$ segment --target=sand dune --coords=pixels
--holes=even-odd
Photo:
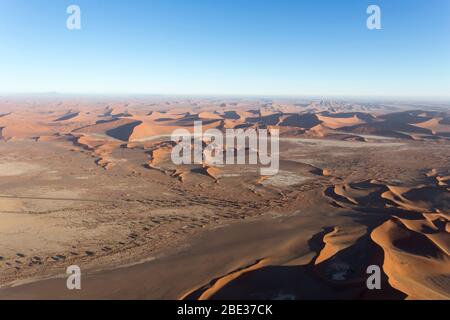
[[[106,135],[125,142],[130,141],[130,139],[133,133],[134,133],[134,129],[142,124],[142,122],[140,121],[133,121],[119,126],[112,129],[108,129],[105,133]]]
[[[386,291],[393,297],[400,297],[402,292],[409,299],[449,299],[446,271],[450,265],[448,253],[450,242],[446,228],[449,222],[448,216],[437,213],[422,214],[414,211],[408,212],[401,209],[393,212],[386,207],[385,214],[367,225],[336,226],[327,228],[310,239],[311,246],[317,253],[315,257],[300,264],[295,260],[286,264],[280,264],[278,259],[264,257],[249,265],[212,280],[209,284],[188,292],[181,299],[221,299],[227,297],[237,299],[247,297],[252,291],[255,297],[278,299],[295,299],[313,297],[319,297],[340,296],[333,290],[350,283],[354,293],[359,291],[360,298],[372,299],[377,297],[363,289],[364,280],[359,277],[362,271],[361,265],[368,265],[379,260],[385,273],[383,288],[393,286]],[[382,192],[390,187],[376,181],[369,180],[356,183],[337,185],[334,189],[336,196],[333,200],[340,201],[344,199],[364,211],[374,204],[373,208],[382,207],[373,202],[373,197],[381,198]],[[313,287],[320,291],[303,291],[301,286],[296,286],[294,281],[300,281],[310,288]],[[412,188],[394,187],[396,194],[407,194]],[[422,188],[417,188],[418,192],[429,193]],[[341,297],[348,295],[345,291],[340,291]],[[402,219],[394,214],[401,214]],[[381,247],[383,254],[378,251]]]
[[[292,114],[294,115],[289,115],[281,121],[278,125],[281,126],[298,127],[306,129],[309,129],[321,123],[321,122],[317,116],[313,114]]]
[[[389,281],[393,286],[407,294],[409,299],[449,299],[448,291],[444,288],[447,286],[448,281],[444,270],[448,270],[450,264],[450,260],[448,254],[442,251],[440,247],[432,240],[422,233],[411,230],[405,226],[399,218],[392,218],[378,228],[374,230],[371,236],[374,241],[383,248],[385,257],[383,268],[389,277]]]
[[[324,123],[324,125],[330,128],[334,129],[338,129],[344,127],[353,126],[365,123],[365,122],[356,115],[354,115],[351,117],[328,117],[320,115],[317,115],[318,119]]]
[[[224,287],[241,276],[247,273],[258,269],[269,263],[263,259],[251,265],[235,271],[225,276],[212,281],[211,285],[205,288],[199,292],[198,291],[190,292],[181,297],[182,300],[187,299],[191,299],[195,297],[198,300],[205,300],[210,299]]]
[[[125,119],[113,119],[101,120],[94,124],[89,126],[83,127],[73,130],[74,133],[90,134],[107,137],[107,132],[111,130],[115,130],[116,128],[136,122],[135,120],[129,119],[123,118]]]
[[[437,135],[450,132],[450,124],[445,122],[443,118],[433,118],[429,120],[424,122],[418,123],[413,124],[418,127],[430,130],[432,133]]]
[[[345,207],[350,207],[365,211],[371,211],[378,207],[382,207],[377,212],[385,212],[387,220],[374,230],[371,234],[372,240],[383,248],[385,256],[383,268],[389,279],[389,283],[395,288],[404,292],[412,299],[449,299],[448,291],[444,288],[446,284],[445,270],[450,267],[449,251],[450,239],[446,226],[449,222],[448,211],[450,207],[450,193],[446,190],[433,185],[412,187],[391,186],[375,181],[367,181],[357,184],[350,184],[336,185],[333,190],[329,189],[327,194],[335,201]],[[332,246],[328,251],[334,252],[335,250]]]
[[[72,120],[78,116],[79,116],[80,113],[78,112],[70,112],[69,110],[69,112],[54,120],[55,121],[63,121]]]
[[[382,194],[382,198],[388,199],[402,207],[409,210],[426,212],[430,212],[434,211],[443,212],[450,208],[450,194],[447,190],[431,186],[421,186],[414,188],[403,188],[388,186],[389,191]]]
[[[366,233],[366,229],[364,227],[358,228],[351,228],[348,230],[343,229],[338,227],[334,227],[333,231],[326,234],[323,238],[324,246],[317,257],[314,263],[317,265],[331,258],[341,251],[351,246],[360,238]]]
[[[223,118],[220,114],[213,112],[208,112],[204,111],[206,112],[201,112],[198,114],[198,118],[201,119],[207,120],[210,119],[218,119],[222,120]]]
[[[96,100],[85,98],[75,101],[57,98],[39,103],[32,101],[0,101],[0,175],[2,179],[0,186],[0,243],[0,297],[87,298],[283,299],[450,299],[449,270],[450,234],[450,170],[448,159],[450,115],[441,104],[435,108],[420,105],[280,99],[144,98],[103,98]],[[206,157],[202,163],[175,165],[170,158],[175,143],[169,139],[173,130],[181,128],[193,132],[194,121],[202,121],[203,129],[280,129],[280,169],[275,176],[261,177],[258,165],[213,165]],[[57,277],[68,264],[82,264],[88,290],[68,293]],[[382,291],[369,291],[366,285],[367,266],[381,265]],[[50,277],[28,285],[22,281]],[[204,139],[201,146],[206,147],[210,141]]]
[[[89,151],[98,159],[94,162],[100,166],[106,169],[110,169],[114,165],[114,161],[110,156],[113,151],[119,147],[120,143],[112,141],[97,139],[93,139],[87,136],[83,136],[73,137],[72,142],[77,146],[79,146],[85,150]]]

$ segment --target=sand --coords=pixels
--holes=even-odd
[[[40,166],[35,164],[23,162],[0,162],[0,177],[7,177],[18,176],[28,174],[39,171],[40,170]]]
[[[62,99],[40,101],[0,99],[0,151],[0,299],[289,299],[450,299],[450,241],[450,149],[448,112],[428,110],[387,109],[383,106],[322,101],[302,102],[283,101],[186,99],[94,99],[78,102]],[[232,165],[214,166],[209,163],[175,166],[169,156],[175,144],[168,138],[175,127],[193,131],[192,124],[203,120],[204,128],[280,128],[280,171],[273,177],[260,177],[260,165]],[[65,287],[65,269],[72,264],[78,264],[83,270],[82,291],[68,291]],[[382,290],[372,291],[365,286],[367,266],[377,264],[382,270]]]

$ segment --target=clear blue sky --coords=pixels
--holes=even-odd
[[[450,97],[450,0],[295,0],[130,0],[0,0],[0,92],[122,93],[177,94],[302,95]],[[366,9],[369,4],[378,4],[382,11],[382,30],[373,31],[366,29]],[[77,31],[66,30],[66,7],[76,3],[81,9],[82,30]]]

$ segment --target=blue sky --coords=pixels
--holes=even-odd
[[[450,97],[450,1],[446,0],[295,0],[133,0],[0,0],[0,92],[9,93],[32,92],[150,94],[262,95],[408,97]],[[379,4],[382,15],[382,30],[367,30],[366,25],[366,10],[369,4]],[[71,4],[80,5],[82,29],[75,31],[66,30],[67,8]]]

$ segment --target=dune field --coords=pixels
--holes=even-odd
[[[450,299],[450,105],[403,102],[369,102],[284,99],[129,97],[49,96],[0,97],[0,299],[107,299]],[[174,130],[182,128],[193,132],[194,121],[202,121],[204,129],[280,130],[279,171],[275,176],[261,176],[259,164],[213,165],[207,163],[175,165],[170,158],[176,143],[169,138]],[[69,291],[66,287],[66,267],[79,265],[83,273],[82,290]],[[366,268],[371,265],[378,265],[382,270],[380,290],[368,290]]]

